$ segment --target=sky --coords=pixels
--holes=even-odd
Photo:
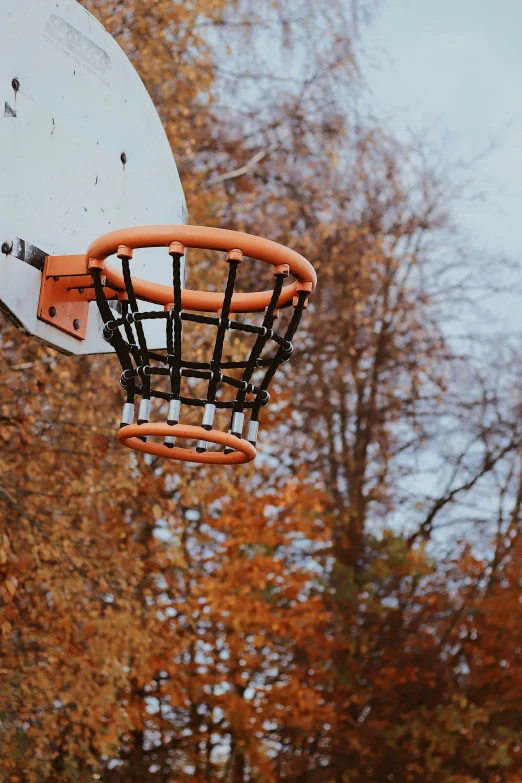
[[[487,194],[485,203],[464,204],[460,217],[474,237],[476,244],[493,253],[508,254],[517,259],[522,257],[522,108],[522,0],[383,0],[373,22],[364,35],[365,62],[364,71],[378,109],[390,118],[393,128],[399,135],[411,129],[417,132],[429,128],[430,137],[442,145],[452,157],[472,161],[472,176],[475,190]]]
[[[471,166],[472,190],[486,194],[482,202],[464,202],[457,218],[464,225],[477,248],[484,248],[492,257],[506,255],[522,263],[522,0],[381,0],[380,10],[363,36],[365,77],[373,95],[373,103],[398,135],[429,129],[430,138],[452,158],[475,161]],[[522,295],[502,296],[491,300],[492,329],[513,332],[522,332]]]

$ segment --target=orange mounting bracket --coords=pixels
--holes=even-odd
[[[88,320],[89,303],[95,300],[92,276],[86,273],[85,255],[72,255],[68,256],[47,256],[44,263],[38,308],[38,319],[50,324],[80,340],[85,340]],[[111,293],[117,296],[116,292],[106,292],[110,298]]]

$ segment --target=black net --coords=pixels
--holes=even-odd
[[[126,391],[121,427],[134,423],[136,399],[140,400],[137,424],[149,423],[152,397],[169,402],[167,425],[179,424],[182,406],[203,407],[201,426],[208,431],[213,428],[215,414],[218,409],[230,409],[229,432],[239,438],[243,437],[245,416],[249,413],[246,439],[255,446],[257,441],[260,409],[269,403],[269,386],[278,368],[290,358],[293,350],[292,341],[300,322],[308,297],[308,291],[299,291],[294,300],[293,314],[282,336],[273,329],[277,314],[277,308],[286,272],[279,267],[275,269],[275,284],[270,302],[265,311],[262,326],[230,320],[230,310],[240,261],[228,259],[229,271],[221,311],[217,317],[184,311],[182,307],[182,254],[171,253],[173,273],[173,306],[165,311],[139,311],[130,270],[130,258],[121,255],[125,293],[118,314],[110,307],[100,269],[92,269],[97,304],[104,323],[104,338],[115,350],[122,368],[120,384]],[[183,328],[185,321],[216,327],[216,338],[211,361],[195,362],[184,358]],[[246,361],[224,361],[223,356],[226,335],[231,329],[252,335],[254,342]],[[148,349],[143,322],[151,319],[164,319],[166,334],[166,355]],[[182,377],[206,380],[206,394],[201,397],[182,396]],[[234,399],[220,399],[220,388],[227,386],[233,390]],[[263,350],[270,344],[274,345],[274,354],[262,359]],[[209,444],[202,438],[197,445],[197,452],[204,452]],[[262,378],[256,385],[251,382],[255,372],[262,369]],[[165,445],[174,446],[174,438],[166,436]],[[227,371],[239,371],[239,377],[228,376]],[[163,390],[167,377],[169,391]]]

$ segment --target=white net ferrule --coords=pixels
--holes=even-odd
[[[207,403],[204,409],[204,413],[202,423],[202,427],[207,430],[211,430],[213,426],[216,410],[216,404]]]
[[[244,424],[245,415],[241,412],[236,412],[233,416],[232,421],[232,425],[231,430],[232,434],[239,438],[243,437],[242,436]]]
[[[169,404],[168,417],[167,423],[172,426],[179,422],[181,406],[181,400],[171,400]]]
[[[251,444],[255,446],[257,442],[259,429],[259,421],[250,421],[248,425],[247,435],[247,439]]]
[[[124,403],[121,418],[121,426],[125,426],[130,425],[134,422],[135,407],[133,403]]]
[[[149,422],[150,418],[151,406],[151,399],[142,399],[140,403],[138,417],[138,423],[144,423]]]

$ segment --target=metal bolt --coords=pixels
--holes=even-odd
[[[1,247],[1,252],[6,255],[10,255],[13,249],[13,245],[12,243],[4,242]]]
[[[12,83],[12,87],[15,92],[18,92],[20,88],[20,82],[17,78],[13,78]]]
[[[78,289],[79,293],[79,294],[83,294],[84,293],[84,289],[85,288],[81,287]]]
[[[125,152],[122,152],[120,157],[121,161],[123,164],[124,166],[127,162],[127,156]]]
[[[74,328],[75,330],[79,330],[81,325],[81,323],[79,319],[75,319],[73,323]]]
[[[49,309],[49,314],[51,317],[55,317],[57,312],[56,309],[56,307],[52,306]]]

